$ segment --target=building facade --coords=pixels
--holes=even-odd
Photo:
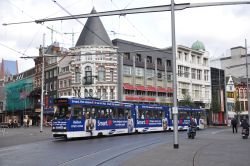
[[[87,21],[79,37],[75,47],[70,49],[70,55],[61,60],[59,64],[59,97],[64,95],[71,95],[80,97],[91,98],[97,98],[103,100],[117,100],[117,48],[113,46],[113,45],[99,17],[90,17]],[[95,8],[90,13],[96,13]],[[62,85],[64,89],[64,92],[62,92]],[[63,86],[65,82],[66,86]]]
[[[15,121],[19,123],[19,124],[23,124],[23,120],[25,116],[29,117],[31,121],[31,123],[36,122],[37,118],[37,115],[34,110],[34,100],[31,94],[34,88],[33,79],[34,81],[35,68],[32,68],[28,70],[13,76],[12,80],[8,82],[5,82],[5,86],[4,88],[6,96],[5,114],[4,119],[5,122]]]
[[[6,82],[13,80],[13,76],[17,74],[18,74],[18,62],[16,61],[2,59],[0,62],[0,122],[3,122],[5,120],[4,117],[6,102],[6,95],[4,87]]]
[[[246,50],[244,47],[240,46],[238,47],[234,47],[230,49],[230,53],[227,56],[211,60],[211,64],[217,64],[218,67],[216,68],[220,68],[224,70],[225,70],[226,77],[230,75],[236,78],[246,78]],[[250,73],[250,68],[248,68],[248,73]],[[248,65],[250,62],[250,60],[248,60]],[[248,55],[249,57],[249,54]]]
[[[248,61],[248,66],[250,61],[245,58],[249,58],[249,54],[248,53],[246,57],[246,51],[245,47],[239,46],[231,48],[229,54],[223,57],[211,60],[211,64],[215,64],[220,68],[224,70],[225,70],[225,76],[228,77],[232,77],[235,87],[235,97],[238,97],[241,104],[241,108],[243,112],[242,114],[248,115],[247,105],[248,101],[247,97],[243,97],[247,95],[247,91],[245,86],[244,88],[244,84],[246,85],[247,70],[246,66],[246,62]],[[230,104],[231,99],[230,97],[226,99],[229,100],[227,103]],[[230,94],[231,92],[228,88],[227,95],[228,93]],[[250,68],[248,67],[248,72],[249,74],[250,72]],[[229,106],[228,109],[230,108]]]
[[[210,123],[214,124],[219,125],[227,124],[227,115],[226,102],[226,98],[225,94],[226,94],[225,90],[226,88],[225,71],[221,69],[213,68],[211,68],[211,87],[212,95],[211,106],[211,110],[209,113],[209,117]]]
[[[196,106],[206,109],[210,109],[211,95],[211,82],[210,75],[209,54],[205,50],[204,45],[198,41],[193,44],[191,48],[180,45],[177,48],[176,62],[177,80],[177,97],[178,101],[186,100],[185,99],[188,95]]]
[[[172,104],[172,92],[173,94],[172,85],[172,55],[165,48],[165,50],[136,43],[119,39],[114,39],[113,43],[118,49],[118,71],[119,75],[118,82],[119,89],[118,94],[118,99],[121,101],[136,102],[151,103]]]

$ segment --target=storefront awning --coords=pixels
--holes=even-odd
[[[165,88],[159,87],[158,86],[157,91],[160,92],[166,93],[167,91],[167,89]]]
[[[134,101],[156,101],[156,98],[152,97],[144,96],[125,96],[125,100]]]
[[[167,87],[166,92],[173,92],[173,89],[172,88],[168,88]]]
[[[150,97],[145,97],[145,100],[150,101],[156,101],[156,98]]]
[[[143,86],[140,85],[135,87],[137,89],[135,90],[146,91],[146,88]]]
[[[149,86],[145,89],[147,89],[147,91],[156,92],[157,89],[156,88],[152,86]]]
[[[129,90],[135,90],[135,87],[134,86],[127,83],[124,83],[123,86],[124,89]]]

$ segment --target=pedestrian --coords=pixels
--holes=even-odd
[[[27,119],[26,115],[23,119],[23,126],[26,127],[27,127]]]
[[[29,127],[30,120],[28,116],[27,121],[27,127]]]
[[[236,118],[233,118],[231,121],[231,122],[233,133],[236,132],[237,134],[237,122]]]
[[[248,120],[244,118],[241,124],[241,126],[242,128],[247,130],[248,133],[249,131],[249,125],[247,121]]]

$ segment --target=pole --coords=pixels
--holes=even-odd
[[[157,58],[155,58],[155,70],[154,74],[155,72],[154,79],[154,85],[156,88],[156,104],[158,99],[159,101],[158,95],[157,82],[157,77],[158,79],[157,72]]]
[[[174,135],[174,149],[178,149],[179,148],[178,139],[178,119],[177,114],[178,116],[177,99],[177,88],[176,71],[176,46],[175,29],[175,21],[174,4],[174,0],[171,0],[171,20],[172,38],[172,45],[173,63],[173,111],[173,119],[174,127],[173,125]]]
[[[118,54],[118,92],[117,90],[118,94],[118,101],[123,101],[123,54]]]
[[[41,76],[42,74],[41,83],[41,110],[40,114],[41,112],[40,117],[40,132],[43,132],[43,108],[44,102],[43,104],[44,86],[44,55],[45,39],[45,34],[43,34],[43,40],[42,55],[42,71]]]
[[[248,115],[249,125],[250,123],[250,111],[249,106],[250,108],[250,104],[249,100],[250,102],[249,94],[249,90],[248,75],[248,62],[247,47],[247,39],[245,39],[245,48],[246,62],[246,71],[247,85],[247,93],[248,107]]]
[[[224,79],[224,85],[225,89],[224,87],[225,102],[224,101],[225,105],[225,124],[228,125],[229,125],[228,122],[228,111],[227,100],[228,102],[227,95],[227,86],[226,79]]]

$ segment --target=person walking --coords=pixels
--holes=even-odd
[[[236,118],[233,118],[231,121],[231,122],[233,133],[236,132],[237,134],[237,122]]]

